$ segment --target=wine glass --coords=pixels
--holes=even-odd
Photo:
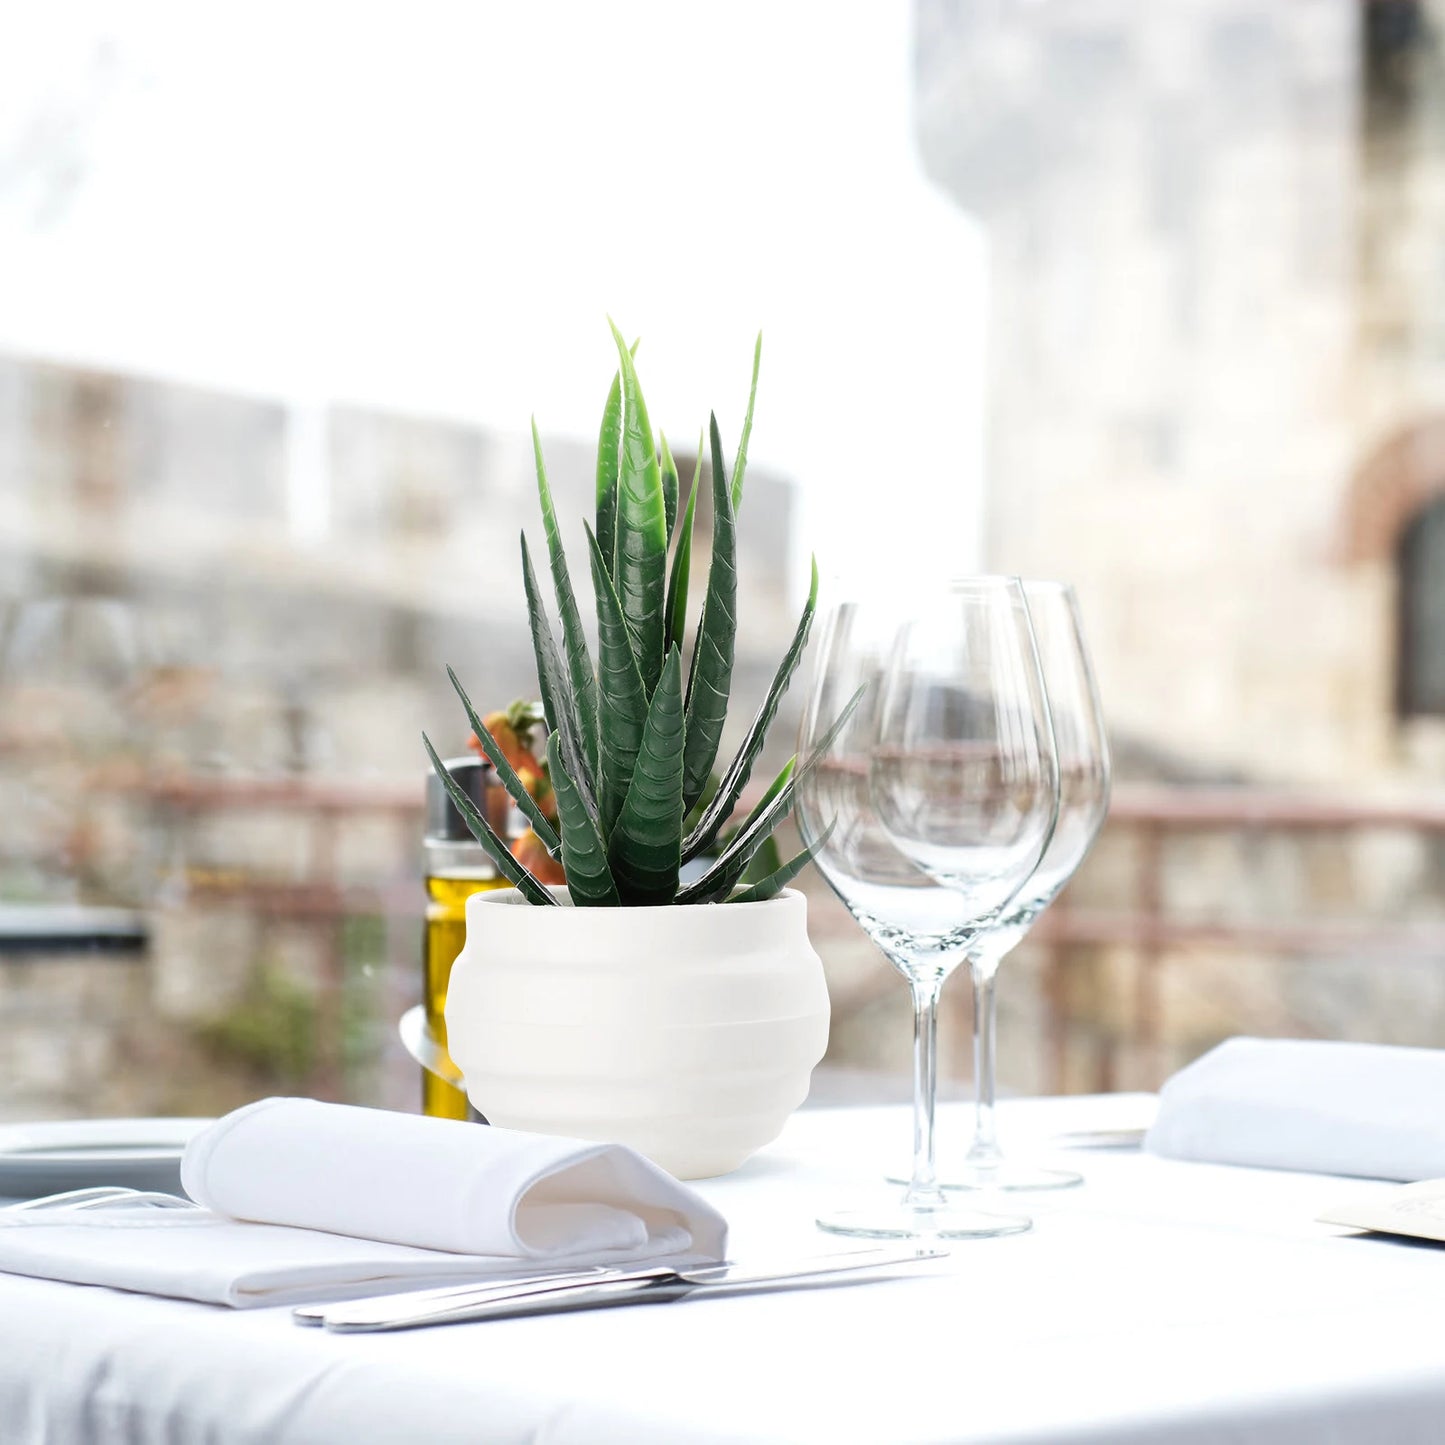
[[[1017,579],[981,579],[909,601],[847,602],[829,617],[802,726],[799,754],[808,757],[858,688],[866,689],[855,713],[799,784],[798,823],[825,880],[911,988],[914,1006],[914,1166],[904,1197],[879,1207],[838,1212],[818,1218],[819,1226],[834,1233],[890,1238],[991,1236],[1029,1229],[1027,1217],[972,1210],[949,1202],[935,1179],[936,1008],[943,983],[1032,873],[1047,843],[1057,809],[1058,783],[1045,697],[1024,595]],[[940,644],[928,657],[928,682],[948,731],[898,740],[882,726],[883,674],[905,638],[926,636]],[[878,793],[915,805],[918,781],[933,798],[945,792],[954,801],[944,830],[951,842],[950,877],[967,888],[945,884],[899,852],[879,818]],[[971,706],[953,708],[967,687]]]
[[[1038,868],[997,925],[978,939],[968,958],[975,997],[975,1134],[959,1177],[948,1182],[966,1188],[1029,1190],[1069,1187],[1082,1181],[1077,1173],[1006,1160],[998,1144],[994,1108],[995,981],[998,967],[1067,884],[1090,851],[1107,815],[1110,785],[1110,760],[1101,710],[1074,589],[1062,583],[1030,580],[1024,583],[1050,702],[1060,774],[1060,811],[1054,834]]]
[[[1070,1187],[1083,1181],[1078,1173],[1005,1160],[998,1144],[995,1117],[995,1069],[996,973],[1003,958],[1026,936],[1038,918],[1060,893],[1089,852],[1107,814],[1110,783],[1110,761],[1100,705],[1073,588],[1059,582],[1027,580],[1023,585],[1038,646],[1051,717],[1059,772],[1060,800],[1058,818],[1047,848],[1032,876],[991,927],[976,935],[967,959],[974,991],[975,1132],[960,1174],[949,1173],[943,1186],[980,1189],[1033,1190]],[[896,716],[884,726],[900,726]]]

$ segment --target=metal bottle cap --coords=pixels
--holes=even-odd
[[[426,778],[426,836],[447,841],[472,841],[472,835],[441,779],[433,769]],[[487,813],[487,790],[496,785],[495,771],[490,763],[474,755],[445,760],[445,766],[467,795],[486,817]]]

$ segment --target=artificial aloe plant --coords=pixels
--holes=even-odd
[[[562,861],[572,902],[579,907],[758,901],[774,896],[810,861],[807,848],[754,884],[738,887],[754,856],[791,811],[796,789],[832,736],[800,767],[790,759],[740,826],[724,842],[719,839],[741,799],[772,722],[806,645],[816,606],[817,568],[791,644],[733,760],[710,789],[727,713],[737,628],[736,515],[741,504],[761,352],[758,338],[744,424],[729,482],[715,415],[709,425],[713,525],[710,569],[688,661],[684,666],[694,519],[702,465],[702,438],[686,507],[679,522],[679,476],[664,435],[655,443],[632,354],[614,324],[620,364],[604,410],[597,455],[596,526],[586,530],[596,610],[598,654],[594,668],[562,542],[535,422],[533,437],[542,520],[561,631],[560,646],[540,592],[525,533],[521,542],[523,576],[541,697],[548,725],[547,761],[558,808],[556,826],[543,815],[451,669],[447,671],[475,733],[515,802],[552,856]],[[552,905],[557,900],[513,855],[450,774],[428,738],[422,736],[430,758],[470,828],[500,870],[535,905]],[[682,866],[702,857],[710,860],[700,877],[680,883]]]

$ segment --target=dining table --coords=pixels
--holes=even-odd
[[[406,1332],[345,1334],[297,1327],[288,1308],[237,1309],[0,1273],[0,1445],[444,1445],[676,1445],[680,1442],[1007,1442],[1011,1445],[1129,1445],[1133,1442],[1404,1445],[1445,1440],[1445,1246],[1319,1224],[1321,1211],[1397,1187],[1378,1181],[1168,1160],[1139,1149],[1135,1135],[1155,1109],[1150,1094],[1004,1100],[1000,1133],[1012,1154],[1065,1162],[1085,1176],[1078,1188],[980,1199],[981,1207],[1029,1213],[1034,1228],[1010,1237],[949,1241],[946,1259],[865,1278],[624,1308],[455,1324]],[[892,1106],[802,1109],[778,1139],[734,1173],[695,1185],[731,1222],[730,1258],[778,1262],[865,1244],[820,1233],[816,1214],[885,1197],[910,1145],[907,1111]],[[940,1168],[959,1158],[970,1132],[966,1105],[939,1108]]]

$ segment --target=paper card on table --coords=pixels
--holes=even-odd
[[[1445,1180],[1430,1180],[1406,1185],[1383,1196],[1350,1201],[1330,1208],[1317,1217],[1320,1222],[1373,1231],[1445,1242]]]

